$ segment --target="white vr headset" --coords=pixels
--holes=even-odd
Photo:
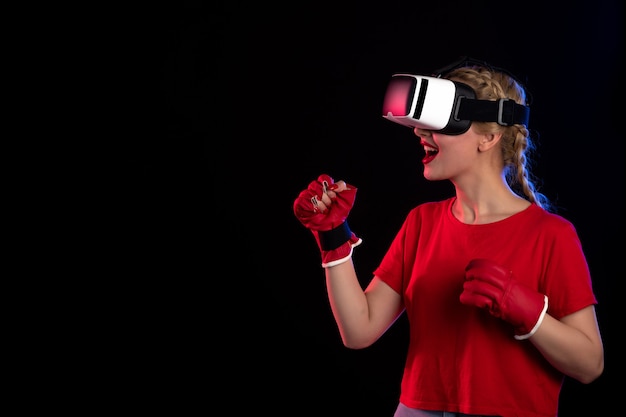
[[[474,90],[464,83],[435,77],[405,74],[394,74],[388,86],[384,97],[383,110],[383,117],[393,122],[413,128],[417,127],[428,130],[433,130],[449,135],[458,135],[468,131],[472,121],[495,122],[503,126],[518,124],[528,126],[529,112],[529,107],[521,105],[510,99],[500,99],[496,101],[476,99]]]

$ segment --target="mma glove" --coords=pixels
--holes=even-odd
[[[548,306],[548,297],[528,287],[517,281],[511,271],[487,259],[473,259],[468,264],[465,270],[465,280],[460,298],[463,304],[486,309],[492,315],[508,322],[514,326],[514,339],[521,340],[529,338],[535,333],[544,319]]]
[[[296,199],[293,206],[294,214],[301,223],[313,233],[321,253],[322,267],[326,268],[340,264],[350,259],[354,248],[362,242],[350,229],[347,222],[347,218],[355,200],[356,188],[348,184],[340,189],[339,184],[334,183],[332,177],[323,174],[309,184],[308,188],[302,191]]]

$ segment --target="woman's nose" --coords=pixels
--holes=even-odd
[[[415,127],[414,130],[414,134],[419,137],[430,137],[431,135],[431,131]]]

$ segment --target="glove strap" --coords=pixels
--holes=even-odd
[[[335,228],[328,231],[319,231],[318,233],[320,246],[321,250],[326,251],[330,251],[336,249],[351,239],[352,233],[346,220],[341,225]]]
[[[548,298],[545,294],[544,297],[544,306],[542,310],[536,323],[529,333],[522,335],[514,335],[515,340],[524,340],[530,338],[537,330],[541,324],[544,318],[548,308]]]

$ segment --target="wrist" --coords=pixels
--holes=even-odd
[[[524,340],[529,338],[534,335],[542,323],[542,322],[545,317],[548,307],[548,297],[545,295],[543,295],[543,307],[541,311],[537,320],[530,330],[526,334],[518,335],[514,335],[515,340]]]
[[[321,251],[330,251],[334,250],[338,248],[351,239],[352,233],[346,220],[342,224],[330,230],[326,231],[318,231],[319,243]]]
[[[327,251],[321,250],[322,258],[322,267],[327,268],[341,264],[351,259],[353,251],[353,248],[361,244],[363,240],[359,238],[352,232],[350,239],[342,244],[337,248],[333,250]]]

